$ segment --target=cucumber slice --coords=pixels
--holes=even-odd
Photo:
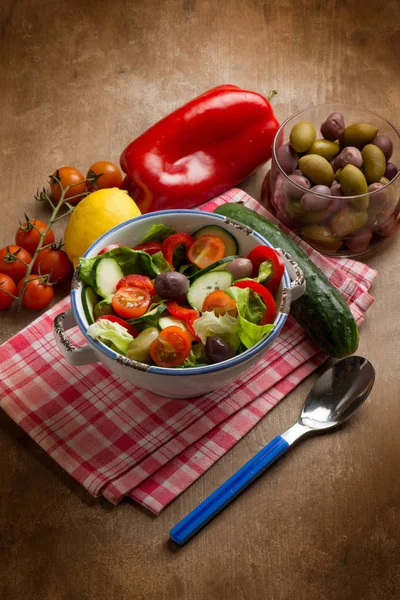
[[[151,323],[157,325],[160,316],[166,309],[166,304],[162,303],[157,306],[151,310],[142,315],[142,316],[126,320],[132,324],[143,322],[144,323]]]
[[[229,271],[216,270],[203,274],[196,279],[190,286],[187,296],[188,301],[191,306],[200,312],[202,311],[203,304],[206,297],[207,296],[214,291],[219,290],[224,290],[231,286],[233,282],[233,276]]]
[[[186,324],[183,320],[170,316],[164,316],[166,317],[161,317],[159,320],[159,328],[164,329],[171,326],[175,326],[179,327],[185,331],[189,335],[191,340],[193,341],[194,339],[188,328]]]
[[[125,276],[117,261],[113,258],[109,257],[100,257],[94,264],[92,272],[92,275],[94,283],[94,287],[97,293],[104,298],[106,298],[116,292],[116,284]]]
[[[218,226],[211,225],[203,227],[191,235],[196,239],[201,236],[209,235],[212,236],[217,237],[222,240],[225,246],[225,256],[231,256],[229,255],[239,254],[239,246],[237,241],[234,236],[229,233],[224,229]]]
[[[85,315],[89,326],[95,322],[94,309],[95,305],[99,302],[99,297],[95,291],[91,286],[86,286],[82,292],[82,303]]]
[[[211,271],[218,270],[224,270],[227,264],[240,257],[236,255],[225,257],[198,271],[188,276],[191,283],[195,281],[199,277]]]

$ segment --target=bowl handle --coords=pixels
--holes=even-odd
[[[297,263],[293,259],[287,251],[280,248],[276,248],[276,251],[280,253],[284,261],[289,274],[292,281],[291,288],[289,296],[290,298],[290,302],[293,302],[299,298],[305,293],[306,287],[306,280],[303,272]]]
[[[98,358],[92,348],[87,344],[81,347],[74,346],[66,335],[66,331],[72,328],[76,325],[72,310],[68,310],[57,315],[54,320],[53,325],[53,333],[58,346],[64,357],[71,365],[76,366],[98,362]]]

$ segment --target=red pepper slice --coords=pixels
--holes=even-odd
[[[139,288],[148,290],[151,296],[155,294],[155,290],[153,285],[151,279],[147,276],[136,274],[130,274],[125,276],[118,282],[116,286],[116,290],[125,287],[131,287],[131,286]]]
[[[270,260],[272,264],[272,272],[269,278],[264,283],[265,287],[273,294],[278,287],[284,273],[284,263],[280,254],[273,249],[266,246],[262,246],[260,245],[251,250],[247,257],[252,262],[253,268],[252,277],[257,277],[260,265],[265,261]]]
[[[188,328],[190,332],[195,339],[195,340],[199,342],[201,341],[196,332],[193,326],[194,322],[199,318],[200,318],[200,314],[195,311],[198,314],[194,314],[187,317],[185,321]]]
[[[194,309],[181,306],[175,301],[168,301],[166,304],[167,310],[173,317],[184,320],[188,317],[194,314],[200,316],[198,312]]]
[[[143,251],[148,253],[148,254],[152,255],[162,250],[162,243],[157,241],[153,241],[151,242],[147,242],[133,247],[133,250]]]
[[[233,283],[233,285],[242,289],[249,288],[255,292],[260,295],[265,304],[266,308],[265,312],[259,324],[260,325],[270,324],[274,321],[276,313],[276,304],[274,298],[270,292],[261,284],[257,282],[250,280],[244,280]]]
[[[113,315],[103,315],[105,316],[101,316],[96,320],[108,320],[108,321],[117,323],[123,327],[134,337],[138,336],[138,332],[134,326],[121,318]]]
[[[185,247],[187,251],[195,241],[190,235],[183,233],[177,233],[168,237],[163,243],[162,248],[162,252],[165,259],[170,265],[173,269],[173,260],[174,252],[178,246],[182,245],[186,246]]]
[[[123,246],[120,244],[112,244],[105,246],[98,254],[98,256],[110,251],[114,249]]]
[[[198,341],[200,341],[200,339],[197,335],[193,327],[193,322],[200,317],[200,313],[194,309],[189,308],[180,306],[174,301],[168,301],[166,305],[168,312],[174,317],[179,319],[184,320],[190,332],[194,338]]]
[[[231,85],[222,85],[205,92],[158,122],[132,142],[123,152],[120,159],[122,170],[128,175],[120,187],[128,190],[130,196],[135,199],[142,213],[150,212],[167,208],[190,208],[201,204],[243,181],[259,166],[271,158],[273,141],[279,125],[268,100],[260,94]]]

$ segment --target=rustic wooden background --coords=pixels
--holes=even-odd
[[[0,598],[7,600],[287,600],[396,600],[400,593],[400,450],[399,299],[400,235],[368,262],[381,271],[373,290],[376,300],[362,327],[360,353],[369,357],[377,369],[377,383],[367,404],[350,424],[336,433],[306,441],[245,493],[186,547],[176,552],[167,543],[169,528],[273,437],[296,419],[312,378],[305,382],[157,519],[128,501],[117,507],[92,499],[1,412],[0,416]],[[227,82],[264,93],[276,88],[275,111],[281,120],[311,103],[343,101],[371,108],[400,126],[400,25],[398,1],[322,0],[112,0],[2,0],[0,7],[0,164],[2,173],[0,247],[11,242],[22,213],[41,214],[31,197],[54,169],[68,163],[84,170],[97,159],[117,160],[125,145],[164,114],[210,87]],[[36,316],[27,312],[0,315],[0,341],[4,341]],[[245,189],[258,198],[265,167],[243,184]]]

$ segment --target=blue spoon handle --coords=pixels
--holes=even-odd
[[[289,448],[289,444],[282,436],[277,436],[207,498],[173,528],[170,532],[170,536],[174,542],[180,545],[184,544],[198,531],[252,482],[260,475],[277,459]]]

